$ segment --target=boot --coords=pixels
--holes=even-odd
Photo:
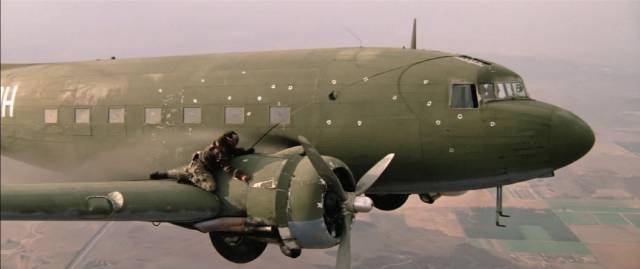
[[[166,171],[156,171],[152,173],[149,176],[150,179],[158,180],[159,179],[164,179],[168,178],[169,175],[168,174]]]

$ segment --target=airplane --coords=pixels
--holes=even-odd
[[[277,244],[287,257],[300,257],[302,249],[322,249],[338,246],[336,268],[351,268],[350,231],[355,215],[373,209],[394,210],[402,206],[412,193],[429,205],[442,196],[457,195],[469,190],[496,187],[496,225],[502,226],[502,186],[528,180],[555,176],[553,172],[581,158],[592,148],[596,137],[587,123],[565,109],[531,98],[522,77],[503,65],[466,55],[417,49],[415,18],[410,48],[379,48],[361,47],[216,54],[135,59],[111,59],[68,63],[32,64],[1,64],[2,155],[47,169],[84,175],[87,182],[4,184],[1,188],[1,220],[125,221],[164,222],[208,234],[215,249],[230,262],[249,263],[259,257],[268,244]],[[253,177],[247,184],[219,171],[214,174],[218,184],[215,194],[171,180],[148,180],[144,176],[152,171],[183,166],[193,153],[227,130],[234,130],[246,141],[253,141],[258,153],[236,157],[231,163]]]

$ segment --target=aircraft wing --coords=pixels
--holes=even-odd
[[[136,181],[85,183],[16,184],[1,185],[0,204],[0,215],[2,220],[95,220],[140,221],[187,222],[194,222],[213,218],[220,212],[221,204],[217,196],[193,186],[179,184],[173,181]]]

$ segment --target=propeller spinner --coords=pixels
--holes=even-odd
[[[344,228],[341,234],[336,264],[336,269],[347,269],[351,268],[351,226],[356,213],[364,212],[368,212],[373,208],[373,203],[371,199],[363,195],[376,181],[393,159],[394,155],[393,153],[387,155],[377,163],[361,177],[357,184],[354,192],[348,192],[344,190],[338,178],[328,165],[323,159],[321,155],[311,144],[305,137],[299,135],[298,139],[311,163],[314,168],[320,177],[324,179],[330,190],[337,194],[341,203],[340,207],[343,218]]]

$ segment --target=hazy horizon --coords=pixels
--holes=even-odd
[[[640,2],[460,2],[449,3],[435,2],[365,2],[361,1],[333,2],[208,2],[186,1],[182,2],[120,1],[3,1],[1,12],[1,62],[40,62],[88,60],[113,56],[120,58],[244,51],[360,46],[359,40],[351,32],[362,40],[362,45],[372,47],[400,47],[409,45],[412,18],[418,19],[418,47],[422,48],[470,54],[524,56],[580,60],[602,64],[628,66],[637,63],[640,58]]]

